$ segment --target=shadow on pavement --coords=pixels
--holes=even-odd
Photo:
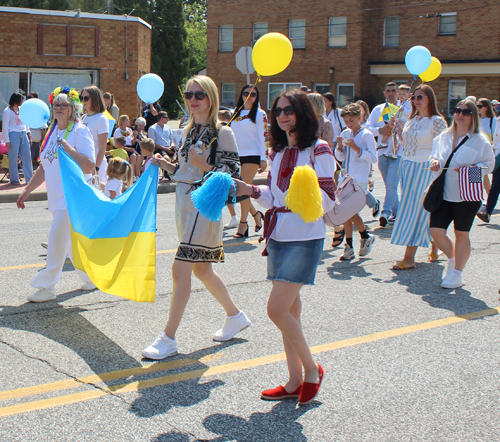
[[[332,279],[344,281],[350,280],[354,278],[360,278],[367,277],[372,275],[372,273],[367,272],[365,268],[360,266],[371,258],[357,258],[348,262],[344,261],[339,261],[334,263],[329,267],[327,268],[327,272],[330,278]]]
[[[267,413],[255,412],[247,419],[235,415],[218,413],[206,417],[203,422],[204,427],[209,431],[220,436],[212,439],[196,439],[200,442],[223,442],[236,441],[240,442],[259,441],[275,441],[304,442],[308,440],[303,433],[303,426],[295,421],[308,411],[320,406],[322,402],[314,401],[307,406],[297,407],[296,401],[283,401],[278,403]],[[151,441],[156,442],[186,442],[190,440],[189,435],[176,432],[161,434]]]

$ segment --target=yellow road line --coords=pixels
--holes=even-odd
[[[266,365],[285,360],[285,353],[280,353],[258,358],[194,370],[140,381],[136,381],[119,385],[47,399],[9,406],[0,408],[0,416],[7,416],[90,400],[112,393],[122,393],[135,392],[148,388],[200,378],[200,379],[225,373]],[[314,354],[386,339],[394,337],[462,322],[488,316],[497,315],[500,311],[500,307],[451,317],[395,329],[312,347],[311,350]],[[101,380],[103,375],[98,375]]]

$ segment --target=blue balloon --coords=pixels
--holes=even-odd
[[[21,120],[27,127],[35,129],[41,128],[46,125],[50,117],[50,112],[48,107],[46,103],[42,100],[34,98],[27,100],[20,106],[19,115]]]
[[[154,74],[146,74],[140,78],[137,84],[137,92],[140,99],[144,102],[148,104],[153,103],[159,100],[162,95],[164,91],[164,84],[162,80],[158,75]]]
[[[411,74],[415,76],[419,75],[424,72],[430,67],[432,59],[431,53],[426,47],[422,46],[414,46],[407,51],[405,58],[405,64],[408,70]]]

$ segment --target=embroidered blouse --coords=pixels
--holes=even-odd
[[[289,187],[292,174],[296,166],[311,165],[311,147],[301,151],[293,147],[286,147],[282,152],[271,152],[269,159],[270,163],[266,185],[259,186],[260,194],[256,200],[264,209],[280,208],[285,206],[285,197]],[[284,242],[295,241],[304,241],[325,238],[326,234],[326,227],[322,217],[314,223],[305,223],[300,216],[289,212],[284,213],[278,213],[276,226],[270,237],[275,240]],[[318,140],[314,148],[314,167],[320,186],[322,197],[322,204],[325,212],[331,210],[334,204],[334,183],[333,178],[336,167],[332,151],[326,141]]]
[[[415,162],[427,162],[432,152],[433,139],[443,132],[448,127],[446,122],[439,114],[431,117],[422,117],[417,116],[407,121],[402,132],[403,159]]]

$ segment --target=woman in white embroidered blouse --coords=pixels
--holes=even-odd
[[[311,155],[314,148],[314,167],[321,190],[323,207],[325,212],[330,210],[334,205],[333,182],[335,164],[332,151],[326,142],[317,138],[318,121],[306,94],[297,89],[281,93],[275,101],[271,111],[270,164],[267,185],[256,187],[237,179],[237,195],[251,195],[263,207],[267,209],[265,227],[265,236],[267,240],[268,264],[268,279],[274,281],[267,307],[269,317],[282,332],[289,371],[289,380],[285,385],[262,392],[262,399],[271,400],[279,400],[292,397],[299,397],[299,404],[310,403],[318,393],[324,370],[314,361],[303,333],[300,320],[301,312],[300,290],[302,286],[314,284],[316,270],[322,254],[326,228],[322,218],[312,223],[305,223],[300,216],[292,213],[285,206],[285,199],[294,167],[312,164]]]
[[[423,207],[423,195],[432,180],[432,173],[429,169],[429,158],[432,151],[433,139],[447,128],[447,123],[438,111],[436,98],[433,89],[429,86],[424,84],[415,89],[412,98],[412,112],[402,131],[403,154],[399,168],[402,190],[400,206],[391,239],[391,244],[406,246],[404,258],[393,266],[393,270],[406,270],[416,267],[415,258],[418,247],[429,247],[431,240],[429,228],[429,213]],[[428,258],[432,262],[438,260],[437,248],[434,244]]]

